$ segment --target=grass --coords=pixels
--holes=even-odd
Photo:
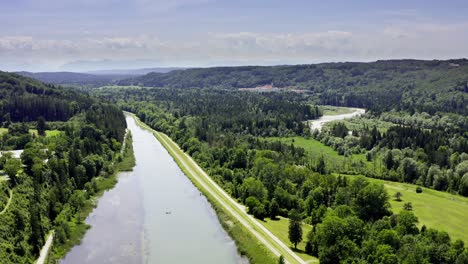
[[[354,110],[350,108],[344,107],[340,107],[325,105],[319,107],[324,115],[337,115],[348,114],[354,112]]]
[[[319,141],[312,138],[306,138],[297,136],[295,137],[291,137],[283,138],[275,137],[265,138],[268,140],[279,140],[284,143],[288,144],[292,144],[297,147],[301,147],[304,148],[309,158],[314,161],[318,160],[320,156],[324,157],[325,161],[328,171],[336,172],[351,171],[355,171],[360,168],[374,169],[374,163],[366,160],[365,154],[353,154],[348,157],[343,156],[345,155],[340,155],[331,147],[327,146]]]
[[[394,124],[390,122],[379,120],[380,119],[371,118],[364,116],[358,116],[348,119],[338,120],[329,122],[324,125],[324,127],[329,127],[336,123],[344,123],[348,129],[348,130],[353,131],[362,131],[366,126],[368,129],[372,129],[375,126],[381,133],[385,133],[390,127],[394,126]]]
[[[225,207],[227,206],[232,210],[236,211],[237,214],[242,215],[244,212],[236,205],[231,204],[231,202],[221,194],[216,191],[212,182],[205,180],[200,171],[196,166],[195,162],[187,155],[167,136],[159,132],[156,132],[133,115],[132,115],[140,126],[153,133],[174,159],[184,173],[201,192],[205,195],[216,212],[221,223],[225,229],[235,241],[238,250],[242,255],[246,255],[252,264],[260,264],[275,263],[279,260],[273,254],[252,232],[258,233],[262,232],[259,228],[254,225],[249,225],[249,229],[244,225]],[[286,252],[280,248],[274,248],[284,256],[288,263],[297,263],[297,261]],[[247,217],[243,217],[243,221],[257,221]],[[209,186],[211,190],[207,190],[205,186]],[[263,236],[266,241],[270,238]],[[270,245],[275,242],[269,241]]]
[[[289,220],[283,217],[279,217],[275,220],[272,220],[266,217],[264,221],[258,220],[264,226],[284,243],[290,246],[293,250],[293,246],[289,239]],[[305,253],[306,239],[307,234],[312,230],[312,226],[305,224],[302,225],[303,235],[303,239],[297,246],[297,250],[294,250],[298,256],[302,258],[305,261],[310,261],[314,262],[318,260],[317,259]]]
[[[54,241],[53,247],[49,255],[46,263],[54,263],[65,256],[67,252],[71,250],[75,245],[79,244],[81,240],[90,226],[84,222],[87,216],[93,211],[96,206],[96,202],[100,196],[101,197],[104,192],[114,187],[118,181],[116,176],[119,171],[131,171],[135,163],[131,134],[127,134],[125,148],[124,148],[122,159],[114,164],[115,172],[108,177],[96,177],[95,179],[97,187],[97,192],[86,201],[84,207],[73,217],[69,223],[70,229],[70,236],[68,240],[63,243],[58,243]]]
[[[46,137],[51,137],[59,135],[59,134],[63,132],[59,130],[46,130],[45,133],[46,133]],[[0,135],[2,135],[8,133],[8,129],[6,128],[0,128]],[[37,129],[29,129],[29,133],[32,134],[34,134],[36,137],[38,134]]]
[[[381,180],[379,179],[367,178],[369,181],[374,182],[383,183],[389,194],[391,207],[394,213],[398,213],[402,210],[404,203],[411,202],[413,207],[413,211],[419,220],[419,226],[425,225],[429,228],[434,228],[448,233],[452,239],[462,239],[467,245],[468,241],[468,226],[466,222],[468,218],[468,197],[465,197],[422,187],[423,193],[416,193],[415,189],[418,185]],[[401,202],[396,201],[393,196],[397,192],[402,193]]]

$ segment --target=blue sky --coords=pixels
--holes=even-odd
[[[371,61],[379,59],[416,58],[423,59],[440,59],[468,57],[468,1],[457,0],[443,1],[428,0],[424,1],[399,0],[385,1],[367,1],[263,0],[80,0],[0,0],[0,70],[54,71],[59,70],[82,71],[102,69],[181,66],[252,65],[293,64],[339,61]]]

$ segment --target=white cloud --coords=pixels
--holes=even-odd
[[[395,58],[420,58],[424,59],[465,57],[468,53],[468,24],[394,23],[356,31],[334,30],[296,33],[286,32],[281,33],[251,32],[217,32],[174,40],[169,38],[164,39],[148,34],[144,35],[98,36],[89,32],[73,39],[40,38],[29,36],[0,36],[0,69],[13,65],[36,64],[39,69],[43,64],[52,69],[59,69],[61,65],[76,61],[98,61],[103,68],[107,63],[111,69],[113,64],[135,62],[134,67],[147,66],[151,62],[157,62],[161,66],[201,66],[231,64],[283,64],[354,60],[361,61]]]

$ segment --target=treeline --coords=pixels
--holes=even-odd
[[[468,114],[467,102],[468,82],[468,59],[435,61],[407,60],[379,61],[370,63],[333,63],[287,66],[257,66],[202,68],[173,71],[168,73],[152,73],[142,76],[120,81],[118,85],[136,85],[154,87],[185,88],[220,88],[227,89],[250,88],[271,84],[280,88],[300,89],[309,92],[317,103],[340,106],[363,107],[379,113],[393,109],[433,114],[438,111]]]
[[[4,126],[8,126],[12,122],[35,122],[41,116],[50,121],[65,121],[77,114],[89,108],[96,101],[86,95],[77,93],[68,89],[60,88],[28,78],[13,74],[0,71],[0,121]]]
[[[7,135],[14,132],[20,135],[28,135],[20,160],[5,155],[0,158],[0,169],[4,170],[8,178],[7,185],[12,194],[11,202],[5,212],[0,215],[0,263],[34,263],[49,231],[55,230],[55,245],[66,243],[71,236],[75,236],[80,226],[84,226],[81,210],[86,206],[90,206],[89,198],[98,190],[101,180],[113,174],[113,162],[118,159],[126,125],[122,112],[118,108],[93,99],[93,105],[63,123],[63,130],[51,137],[45,136],[44,130],[48,125],[44,119],[40,118],[37,123],[38,135],[33,136],[29,135],[29,126],[25,124],[10,123]],[[44,101],[50,96],[67,104],[81,105],[80,100],[86,96],[65,92],[57,87],[49,87],[42,84],[33,87],[36,83],[11,74],[10,79],[21,83],[10,83],[13,90],[42,90],[40,96]],[[36,115],[46,116],[47,110],[37,109]],[[33,118],[27,112],[22,117]],[[76,100],[66,96],[68,95],[76,96]],[[89,118],[90,114],[99,118]]]
[[[183,117],[180,126],[182,128],[189,126],[199,140],[206,141],[210,144],[214,144],[223,133],[240,135],[273,136],[301,135],[310,131],[304,121],[317,118],[322,115],[319,109],[306,103],[306,99],[295,93],[270,93],[264,94],[219,90],[183,90],[161,89],[142,89],[138,88],[122,89],[108,88],[110,89],[99,90],[98,94],[109,100],[123,104],[126,110],[136,112],[145,106],[147,101],[155,103],[163,111],[172,113],[173,118]],[[169,123],[175,120],[156,120],[160,129],[165,131]],[[141,116],[147,121],[153,117],[147,116],[143,110]],[[124,103],[135,101],[129,106]]]
[[[42,82],[51,84],[60,85],[87,86],[85,87],[98,87],[112,84],[119,80],[130,78],[135,76],[135,74],[93,74],[87,73],[65,72],[34,72],[22,72],[17,72],[17,74],[27,77],[33,78]]]
[[[246,93],[193,90],[135,89],[114,89],[98,91],[103,96],[112,96],[124,109],[135,113],[146,123],[155,129],[166,133],[197,161],[211,177],[231,195],[247,206],[248,212],[259,218],[298,215],[299,220],[314,226],[313,231],[304,238],[299,234],[299,240],[307,240],[307,254],[319,257],[321,263],[464,263],[468,258],[468,254],[462,241],[452,241],[446,233],[427,228],[417,229],[417,219],[411,211],[404,211],[394,216],[389,209],[388,195],[383,185],[370,183],[364,178],[350,179],[327,174],[325,160],[321,157],[312,161],[302,148],[276,141],[266,140],[261,136],[270,136],[276,133],[262,133],[261,131],[285,131],[279,135],[307,135],[308,131],[302,133],[293,126],[288,129],[284,118],[289,118],[302,108],[301,104],[284,102],[276,102],[276,94],[252,94]],[[269,111],[276,116],[278,122],[258,122],[268,117]],[[240,117],[248,122],[237,123]],[[229,107],[235,103],[240,103],[235,107]],[[254,125],[251,129],[244,124]],[[230,126],[224,122],[234,122]],[[221,109],[230,111],[217,112]]]
[[[409,122],[413,125],[394,125],[381,133],[375,125],[372,129],[366,126],[353,130],[349,135],[349,128],[342,122],[338,122],[331,125],[320,134],[314,133],[315,138],[337,150],[339,154],[347,156],[360,153],[366,153],[367,161],[374,161],[374,169],[360,168],[357,172],[371,177],[416,184],[437,190],[441,190],[468,196],[468,134],[465,122],[450,122],[451,118],[445,118],[444,126],[440,126],[438,122],[413,122]],[[378,163],[378,170],[376,167],[375,163]]]

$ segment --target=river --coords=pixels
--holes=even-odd
[[[309,121],[309,125],[312,131],[314,130],[318,130],[320,131],[325,124],[332,121],[341,120],[350,118],[361,115],[365,113],[365,109],[359,108],[348,108],[352,110],[352,112],[351,113],[336,115],[324,115],[318,119]]]
[[[75,246],[60,263],[64,264],[93,263],[193,263],[214,264],[224,263],[228,264],[249,263],[238,254],[234,242],[223,229],[214,211],[206,199],[196,188],[181,171],[173,159],[151,133],[138,126],[132,117],[126,116],[127,126],[132,133],[136,164],[132,172],[120,173],[118,177],[118,182],[114,188],[104,193],[93,212],[87,217],[86,222],[92,226],[85,235],[80,245]]]

